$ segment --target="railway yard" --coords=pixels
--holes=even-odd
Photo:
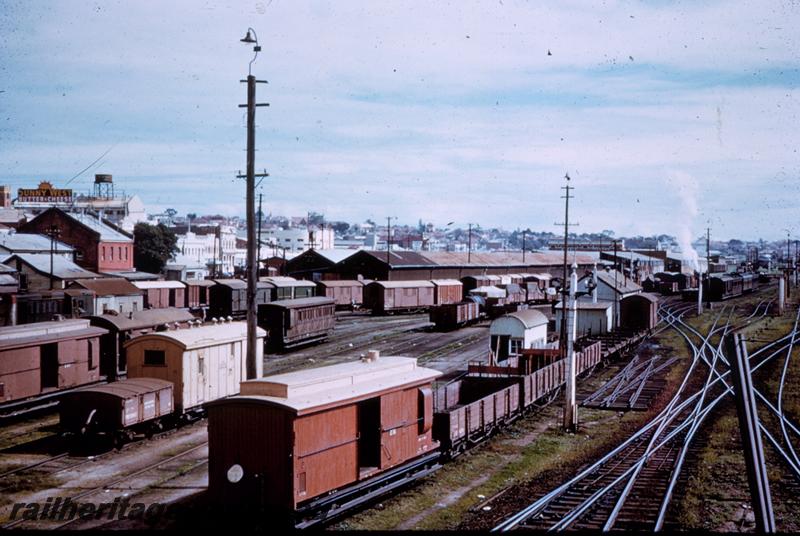
[[[393,492],[359,505],[322,524],[331,530],[456,529],[593,529],[749,531],[754,528],[748,485],[722,337],[736,328],[747,335],[755,388],[764,405],[759,407],[769,470],[772,492],[778,530],[791,531],[800,528],[796,494],[800,471],[793,448],[799,432],[790,416],[797,413],[800,393],[793,376],[797,371],[794,335],[800,315],[796,298],[787,301],[784,315],[775,315],[775,285],[764,285],[750,293],[719,302],[698,317],[694,305],[676,297],[661,299],[658,323],[649,336],[612,335],[589,337],[604,357],[578,370],[579,429],[566,433],[561,427],[563,392],[559,384],[530,398],[534,404],[478,438],[414,482],[404,482]],[[59,435],[58,417],[46,411],[39,415],[12,420],[0,427],[0,521],[4,528],[183,528],[218,523],[209,501],[209,422],[206,417],[115,448],[105,442],[76,447]],[[436,331],[425,313],[379,316],[364,312],[338,311],[333,330],[324,342],[264,355],[264,376],[271,377],[363,360],[368,353],[415,358],[419,366],[440,372],[439,384],[447,386],[466,376],[468,367],[490,364],[490,320],[449,331]],[[170,514],[150,516],[145,512],[112,521],[100,515],[65,519],[22,513],[32,504],[49,506],[68,500],[74,503],[92,502],[116,510],[156,505]]]

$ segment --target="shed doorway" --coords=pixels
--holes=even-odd
[[[376,397],[358,403],[358,463],[360,472],[362,476],[377,469],[380,465],[380,447],[381,437],[380,414],[380,398]]]
[[[58,343],[50,343],[44,344],[40,347],[40,352],[41,360],[40,367],[41,389],[58,388]]]

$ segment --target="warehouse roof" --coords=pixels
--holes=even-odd
[[[207,324],[199,327],[182,329],[146,334],[127,341],[124,346],[126,348],[131,345],[140,343],[155,339],[169,340],[180,346],[185,350],[215,346],[245,339],[247,335],[247,327],[246,322],[224,322],[217,324]],[[257,327],[257,337],[264,337],[267,333],[262,329]]]
[[[94,291],[97,296],[114,296],[137,295],[141,294],[140,289],[123,278],[102,278],[98,279],[89,279],[77,280],[71,284],[76,285],[86,289]]]
[[[241,395],[225,399],[232,402],[246,400],[285,407],[299,414],[352,402],[406,386],[430,382],[442,375],[439,371],[418,366],[416,358],[386,356],[370,361],[363,360],[281,374],[255,380],[241,382]]]

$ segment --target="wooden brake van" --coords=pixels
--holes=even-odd
[[[213,502],[231,508],[249,507],[256,511],[268,510],[292,515],[314,499],[388,474],[436,450],[439,444],[432,438],[433,409],[432,382],[442,373],[418,366],[415,358],[378,357],[371,359],[305,370],[242,382],[240,395],[206,404],[209,418],[209,489]]]

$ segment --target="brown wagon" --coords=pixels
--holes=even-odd
[[[318,296],[334,299],[335,303],[337,309],[342,309],[353,308],[353,306],[360,306],[363,302],[363,295],[364,283],[356,280],[329,280],[317,282]]]
[[[81,435],[107,434],[113,436],[115,440],[132,439],[137,432],[151,433],[162,428],[161,420],[172,416],[174,409],[172,382],[151,378],[136,378],[123,380],[108,384],[84,388],[65,394],[59,406],[60,426],[63,431]]]
[[[279,513],[281,520],[320,504],[328,515],[355,497],[350,495],[352,486],[358,491],[375,482],[387,484],[389,477],[403,480],[409,468],[435,450],[438,445],[432,438],[433,410],[431,384],[440,372],[417,366],[416,359],[397,357],[381,357],[371,361],[366,360],[283,374],[242,383],[240,395],[207,404],[209,423],[209,492],[214,503],[232,508],[251,507],[254,513],[262,510]]]
[[[382,314],[396,312],[419,311],[425,311],[434,304],[434,284],[429,281],[374,281],[366,285],[364,289],[364,307],[372,310],[373,314]]]

